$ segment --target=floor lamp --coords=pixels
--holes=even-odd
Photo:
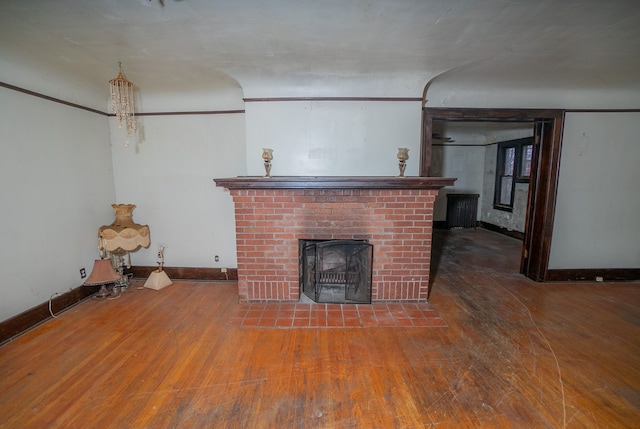
[[[141,225],[134,222],[132,217],[132,213],[136,206],[132,204],[112,204],[116,218],[112,224],[101,226],[98,231],[99,243],[99,250],[108,252],[112,259],[114,265],[118,272],[122,275],[124,271],[124,267],[130,268],[131,264],[130,259],[130,253],[150,246],[150,233],[148,225]]]
[[[88,286],[95,285],[101,285],[100,290],[96,296],[102,298],[117,294],[128,287],[128,277],[123,274],[125,255],[129,261],[126,266],[130,268],[130,253],[143,247],[147,248],[150,244],[150,234],[148,226],[135,223],[132,218],[132,212],[136,206],[132,204],[111,204],[116,214],[113,224],[101,226],[98,230],[98,246],[100,254],[100,259],[95,261],[92,271],[84,284]],[[106,286],[111,283],[115,284],[111,294]],[[118,272],[114,268],[114,263],[118,267]]]

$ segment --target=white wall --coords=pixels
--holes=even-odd
[[[233,201],[224,189],[215,187],[213,178],[264,174],[261,156],[262,147],[274,148],[273,175],[368,175],[397,176],[397,147],[411,148],[406,175],[418,175],[421,117],[420,102],[284,102],[246,103],[246,114],[149,116],[139,117],[142,136],[127,148],[124,134],[111,118],[0,88],[0,139],[4,153],[0,160],[0,194],[3,204],[0,232],[5,244],[0,251],[0,268],[5,277],[0,287],[0,320],[6,319],[82,283],[78,271],[83,266],[89,271],[97,254],[97,227],[113,222],[112,203],[135,203],[134,221],[151,226],[152,247],[133,254],[134,265],[155,265],[157,243],[167,243],[166,262],[169,266],[206,267],[236,267]],[[638,268],[640,235],[639,154],[640,113],[569,113],[565,129],[550,268]],[[442,176],[459,177],[455,191],[481,192],[483,158],[472,148],[446,148],[442,160]],[[236,109],[238,105],[225,100],[214,104],[216,109]],[[170,110],[171,104],[147,103],[151,110]],[[503,99],[495,107],[510,105]],[[207,108],[211,99],[201,102]]]
[[[148,249],[141,249],[132,254],[132,265],[155,266],[157,259],[157,243],[166,243],[165,262],[166,266],[189,267],[236,267],[235,229],[233,203],[229,194],[224,188],[216,187],[213,179],[246,175],[245,165],[246,159],[244,131],[244,114],[229,114],[146,116],[138,117],[141,138],[137,141],[132,139],[129,147],[125,147],[126,137],[124,130],[118,129],[116,119],[111,119],[113,161],[117,203],[137,205],[132,217],[136,223],[150,225],[151,245]],[[214,255],[219,255],[219,263],[214,261]]]
[[[434,221],[446,221],[447,193],[475,193],[479,194],[477,219],[511,230],[524,232],[524,227],[528,194],[528,184],[516,183],[513,212],[494,210],[493,205],[495,187],[496,143],[484,146],[460,146],[450,145],[433,147],[432,175],[440,177],[453,177],[457,178],[453,187],[447,187],[442,189],[437,196],[434,211]]]
[[[260,176],[265,174],[262,157],[262,148],[268,147],[274,149],[271,174],[275,176],[341,176],[365,175],[372,176],[398,176],[397,147],[409,147],[409,158],[405,175],[418,176],[419,166],[421,115],[421,102],[371,101],[291,101],[275,102],[246,102],[247,175]]]
[[[549,269],[578,268],[640,268],[640,143],[640,113],[567,113],[565,122],[556,210],[550,258]]]
[[[530,109],[534,108],[551,109],[637,109],[640,104],[640,91],[637,87],[633,89],[609,89],[586,87],[579,90],[565,87],[541,88],[537,82],[530,82],[530,86],[526,87],[514,88],[511,84],[506,91],[504,84],[500,83],[494,86],[487,85],[474,79],[473,75],[469,75],[469,80],[461,80],[452,74],[440,77],[430,85],[426,98],[428,107],[449,107]]]
[[[442,221],[446,220],[447,201],[446,195],[449,193],[470,193],[479,194],[478,211],[482,203],[483,193],[484,158],[484,146],[465,146],[447,145],[445,146],[434,146],[432,149],[432,176],[458,178],[452,187],[448,187],[441,189],[436,199],[434,209],[434,221]]]
[[[133,218],[137,223],[150,225],[152,243],[149,249],[141,249],[132,255],[133,265],[155,265],[157,243],[166,243],[165,261],[167,266],[206,267],[237,267],[233,202],[227,190],[215,186],[214,178],[264,174],[262,147],[274,148],[272,175],[397,175],[397,147],[410,147],[410,155],[406,175],[418,175],[421,111],[419,102],[267,102],[245,104],[246,114],[139,116],[140,140],[131,139],[127,148],[125,130],[118,129],[116,119],[111,119],[112,147],[116,194],[116,202],[136,204]],[[220,256],[219,263],[214,261],[215,254]]]
[[[478,208],[478,219],[509,228],[524,222],[524,216],[507,212],[499,212],[493,209],[493,201],[495,182],[496,142],[505,141],[532,136],[532,125],[522,124],[477,122],[434,121],[434,129],[437,133],[450,138],[452,142],[442,144],[436,140],[432,149],[431,176],[458,178],[452,187],[443,188],[436,199],[434,210],[434,221],[442,221],[446,220],[446,193],[479,193]],[[520,204],[523,197],[526,208],[526,187],[519,184],[516,187],[516,205]]]
[[[0,248],[0,271],[3,277],[0,283],[0,320],[5,320],[34,306],[46,302],[54,292],[63,293],[83,283],[78,270],[84,266],[89,273],[97,256],[97,231],[99,226],[109,221],[113,209],[104,203],[112,201],[115,196],[109,139],[109,129],[106,117],[0,87],[0,141],[3,149],[0,158],[0,200],[2,204],[0,230],[3,244]]]
[[[485,168],[483,192],[484,197],[481,206],[481,220],[490,224],[504,228],[511,231],[525,232],[526,214],[528,199],[529,183],[515,183],[514,204],[512,212],[494,209],[495,183],[496,175],[497,153],[497,144],[492,144],[485,147]]]

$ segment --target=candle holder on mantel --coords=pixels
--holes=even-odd
[[[405,177],[404,174],[406,167],[406,162],[409,158],[408,151],[410,150],[407,148],[398,148],[398,152],[397,157],[399,160],[399,169],[400,173],[398,177]]]
[[[271,161],[273,158],[273,149],[267,148],[263,148],[262,158],[264,159],[265,174],[264,178],[269,178],[272,176],[270,175],[271,169]]]

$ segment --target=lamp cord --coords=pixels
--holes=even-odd
[[[60,295],[56,292],[50,296],[48,304],[49,311],[51,315],[53,318],[57,318],[56,314],[55,316],[52,309],[52,300],[54,296]]]

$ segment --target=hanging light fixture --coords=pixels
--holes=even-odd
[[[133,83],[127,80],[124,76],[120,61],[119,64],[119,73],[117,77],[109,81],[110,87],[111,110],[116,117],[120,128],[126,127],[127,133],[127,137],[131,137],[135,135],[136,129],[136,121],[134,111],[134,100]],[[128,147],[128,138],[127,145]]]

